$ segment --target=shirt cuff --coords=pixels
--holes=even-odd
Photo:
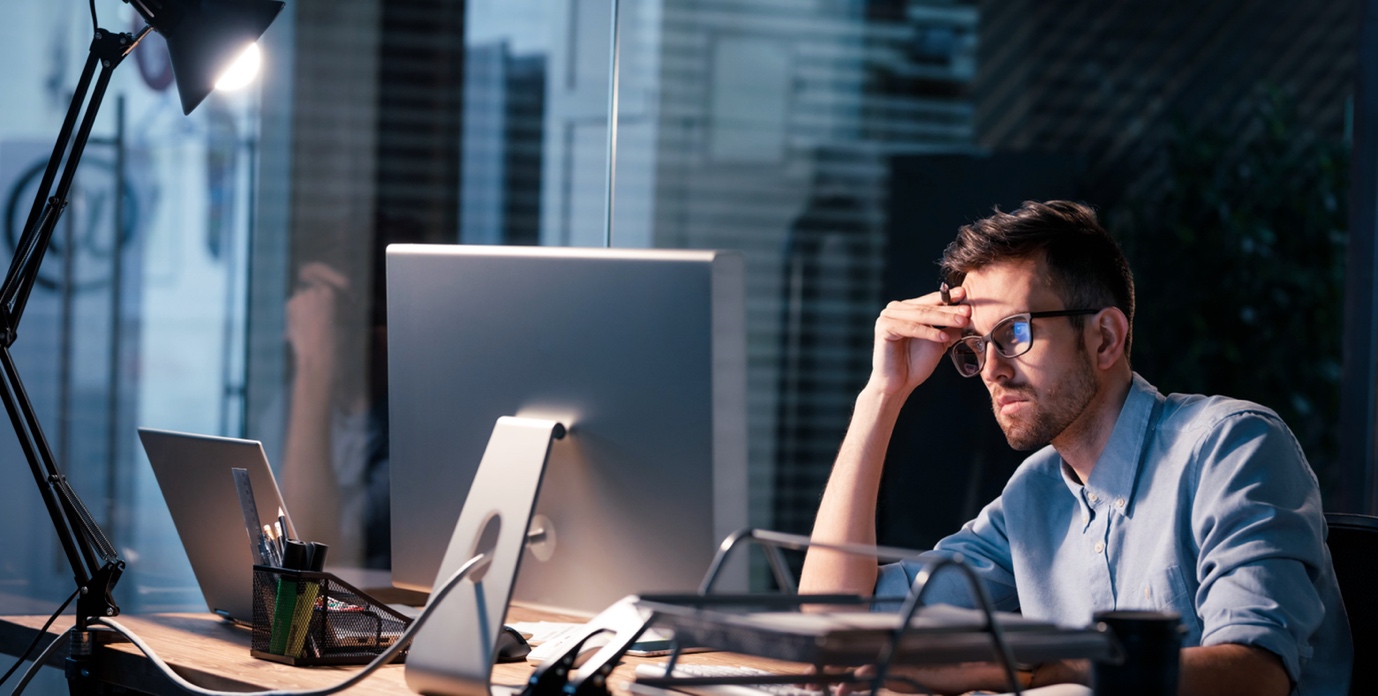
[[[896,611],[901,608],[904,599],[908,596],[912,582],[910,574],[906,569],[903,562],[896,562],[880,566],[874,590],[875,603],[874,608],[879,611]]]

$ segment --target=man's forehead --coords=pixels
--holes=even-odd
[[[1047,277],[1039,261],[1030,259],[1001,262],[969,272],[961,283],[966,292],[966,303],[972,306],[973,323],[978,331],[987,330],[1000,320],[1012,314],[1028,311],[1037,311],[1057,307],[1057,295],[1047,282]]]

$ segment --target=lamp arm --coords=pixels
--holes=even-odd
[[[79,97],[89,92],[91,79],[99,62],[93,49],[89,54],[76,88],[70,105],[24,227],[24,232],[37,229],[41,214],[45,209],[48,194],[52,186],[78,118],[83,100]],[[5,299],[0,304],[9,307],[17,289],[14,284],[21,276],[31,250],[26,248],[26,242],[32,241],[22,236],[16,248],[0,297]]]
[[[61,473],[50,473],[52,465],[51,454],[41,430],[33,431],[27,426],[31,423],[36,424],[32,407],[23,390],[8,347],[0,347],[0,366],[3,370],[3,381],[0,385],[0,396],[15,428],[19,443],[29,464],[42,498],[57,532],[58,538],[72,568],[78,587],[87,587],[92,575],[98,568],[89,544],[78,544],[82,540],[72,522],[79,517],[56,492],[53,483],[61,478]]]
[[[136,37],[126,33],[115,34],[103,29],[97,29],[84,68],[33,203],[23,233],[16,244],[15,254],[4,282],[0,287],[0,343],[8,347],[13,344],[22,314],[57,222],[67,206],[70,189],[113,71],[152,28],[146,25]],[[74,141],[70,138],[83,103],[86,109]],[[98,64],[102,69],[92,92],[91,79]],[[60,166],[62,172],[55,191],[49,194]]]
[[[84,632],[89,619],[120,614],[111,594],[125,564],[58,467],[10,352],[22,315],[58,221],[64,211],[77,168],[113,71],[151,28],[146,27],[136,36],[97,29],[79,82],[26,223],[0,292],[0,398],[3,402],[81,592],[77,602],[76,628]],[[92,90],[92,79],[98,66],[101,70]],[[75,125],[85,103],[79,128]]]

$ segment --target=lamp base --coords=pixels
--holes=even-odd
[[[71,696],[96,696],[102,692],[102,685],[93,675],[94,652],[94,637],[89,629],[72,628],[69,632],[69,654],[64,663],[64,670]]]

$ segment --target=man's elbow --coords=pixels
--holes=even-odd
[[[1239,644],[1226,644],[1206,647],[1189,648],[1182,651],[1181,687],[1178,692],[1183,696],[1238,694],[1242,696],[1287,696],[1291,690],[1291,682],[1281,659],[1271,651],[1257,647]]]
[[[812,547],[807,553],[799,583],[799,591],[804,594],[844,593],[868,596],[872,593],[877,577],[877,567],[874,558],[861,558],[845,553]]]

